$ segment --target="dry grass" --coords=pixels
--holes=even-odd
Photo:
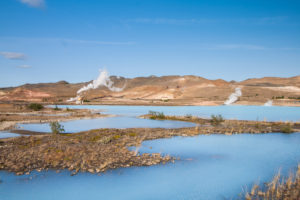
[[[245,198],[247,200],[299,200],[300,198],[300,165],[299,163],[297,172],[295,174],[291,174],[288,178],[285,178],[281,177],[280,173],[279,173],[274,177],[272,181],[264,185],[264,187],[259,187],[261,186],[255,185],[253,186],[250,192],[246,193]]]

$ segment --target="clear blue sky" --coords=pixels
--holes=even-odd
[[[274,76],[286,77],[300,75],[300,1],[282,0],[196,0],[75,0],[0,0],[0,87],[14,86],[26,83],[49,82],[64,80],[71,82],[90,81],[98,76],[98,69],[105,68],[113,75],[129,77],[157,75],[196,75],[211,79],[241,80],[253,77]]]

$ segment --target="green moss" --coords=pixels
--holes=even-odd
[[[113,138],[115,140],[119,139],[121,136],[119,135],[114,135]]]
[[[64,157],[64,161],[71,161],[71,158],[69,157]]]
[[[61,136],[72,136],[74,134],[66,133],[60,133]]]
[[[56,149],[56,151],[55,149],[56,153],[61,153],[63,151],[60,149]]]
[[[137,135],[137,134],[132,132],[132,133],[127,134],[132,137],[136,137]]]
[[[95,142],[99,141],[102,137],[99,135],[95,135],[97,136],[93,136],[92,139],[91,137],[89,141],[91,142]]]

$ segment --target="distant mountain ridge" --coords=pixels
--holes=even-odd
[[[295,99],[300,97],[300,76],[291,77],[289,78],[269,77],[248,79],[240,82],[231,81],[229,82],[221,79],[211,80],[202,77],[191,75],[184,76],[164,76],[158,77],[154,76],[144,77],[128,78],[112,76],[110,78],[113,82],[115,87],[124,88],[122,92],[116,92],[110,91],[107,87],[103,86],[82,93],[82,97],[87,101],[105,103],[105,102],[126,103],[142,102],[147,103],[159,102],[163,99],[166,103],[168,101],[186,105],[196,105],[202,102],[215,102],[219,104],[227,99],[230,94],[238,87],[242,89],[242,95],[239,99],[240,102],[262,102],[279,97],[283,96],[288,99]],[[76,91],[91,82],[77,83],[69,83],[65,81],[60,81],[55,83],[26,84],[16,87],[0,88],[0,102],[15,101],[22,101],[53,102],[58,102],[65,103],[69,98],[78,96]]]

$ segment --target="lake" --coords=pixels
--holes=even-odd
[[[6,131],[0,131],[0,139],[4,138],[19,137],[20,135],[15,133],[11,133]]]
[[[58,108],[83,109],[92,109],[99,110],[103,113],[108,114],[118,115],[118,117],[114,117],[91,119],[75,120],[60,123],[65,127],[66,132],[70,133],[89,130],[91,129],[106,128],[175,128],[196,126],[192,123],[179,121],[171,121],[165,120],[165,121],[142,119],[137,118],[138,116],[146,114],[151,110],[154,111],[164,112],[165,115],[179,115],[183,116],[189,114],[196,116],[208,118],[213,114],[220,114],[227,119],[256,120],[279,121],[300,121],[300,107],[285,107],[273,106],[269,107],[265,106],[238,106],[234,105],[230,106],[115,106],[81,105],[62,105]],[[21,129],[43,132],[50,132],[50,128],[48,123],[44,124],[20,124]]]
[[[52,170],[45,172],[33,172],[29,175],[16,176],[11,173],[0,171],[0,200],[26,199],[37,200],[43,199],[48,200],[71,199],[75,200],[88,199],[144,200],[157,199],[202,199],[209,200],[236,199],[241,192],[251,188],[252,184],[270,181],[275,174],[280,170],[283,175],[287,175],[296,168],[300,160],[300,133],[291,134],[271,133],[269,134],[241,134],[228,136],[224,135],[202,135],[194,137],[176,137],[142,142],[139,153],[152,152],[166,154],[181,158],[173,163],[147,167],[135,167],[112,170],[100,175],[87,173],[80,173],[75,176],[70,176],[70,172],[65,170],[59,173]],[[145,114],[150,110],[163,112],[167,115],[183,115],[190,114],[208,118],[212,114],[221,114],[228,119],[260,120],[277,121],[300,121],[300,107],[289,107],[237,106],[134,106],[80,106],[58,106],[62,108],[68,107],[77,109],[84,108],[101,110],[102,113],[119,115],[114,117],[86,120],[78,120],[66,122],[62,122],[68,132],[74,132],[96,128],[160,127],[165,128],[173,128],[194,126],[193,123],[170,121],[161,121],[136,118],[140,115]],[[21,124],[24,129],[39,131],[49,131],[49,124]]]
[[[0,194],[1,200],[27,199],[34,200],[68,199],[77,200],[85,199],[94,200],[104,199],[125,200],[172,199],[176,200],[191,199],[219,200],[235,198],[246,188],[251,188],[252,183],[262,183],[268,181],[281,169],[282,174],[286,175],[295,168],[300,160],[300,133],[287,134],[243,134],[229,136],[223,135],[203,135],[195,137],[176,137],[169,139],[162,139],[144,142],[139,152],[159,152],[182,158],[174,163],[147,167],[136,167],[111,170],[101,175],[86,173],[80,173],[72,177],[68,171],[58,173],[51,171],[39,173],[35,172],[30,175],[15,176],[11,173],[0,171],[0,179],[4,182],[0,183]]]

